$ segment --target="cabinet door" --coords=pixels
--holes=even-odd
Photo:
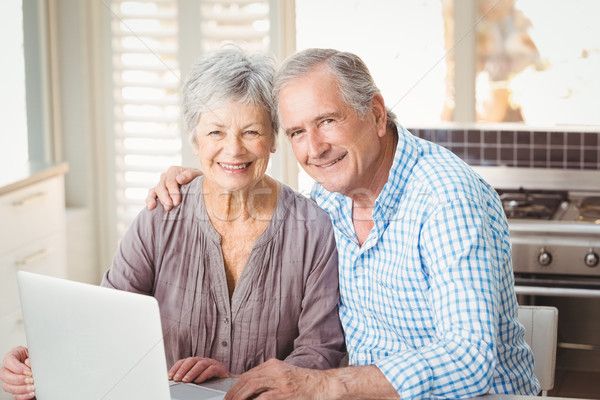
[[[52,234],[26,245],[18,247],[11,252],[0,257],[0,292],[1,296],[0,307],[0,317],[4,316],[20,308],[16,278],[16,270],[22,270],[64,278],[66,277],[66,252],[64,240],[64,232],[60,231]]]
[[[61,177],[54,177],[6,194],[0,197],[0,220],[2,224],[0,231],[0,254],[4,254],[14,248],[51,233],[57,230],[64,229],[65,225],[64,202],[64,185]]]

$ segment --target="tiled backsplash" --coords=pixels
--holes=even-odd
[[[439,144],[451,150],[469,164],[475,166],[506,166],[532,168],[589,169],[600,169],[600,132],[556,131],[541,131],[477,129],[439,129],[408,128],[414,135]]]

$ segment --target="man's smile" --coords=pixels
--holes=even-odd
[[[325,168],[331,166],[335,164],[344,158],[347,154],[348,153],[346,153],[341,156],[335,159],[331,162],[326,164],[320,164],[322,165],[313,164],[316,166],[320,168]]]

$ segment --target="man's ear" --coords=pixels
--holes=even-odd
[[[372,107],[375,118],[377,134],[381,137],[385,136],[387,127],[387,112],[384,101],[383,97],[380,93],[376,93],[372,100]]]

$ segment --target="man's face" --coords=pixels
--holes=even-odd
[[[375,118],[382,112],[378,107],[361,119],[356,112],[343,101],[339,93],[336,77],[324,67],[318,67],[313,71],[288,83],[280,92],[278,105],[285,132],[290,140],[294,153],[299,163],[308,174],[330,192],[339,192],[350,197],[361,191],[369,190],[380,161],[378,161],[382,152],[381,140],[385,132],[385,124],[381,125],[382,118]],[[385,116],[385,106],[383,112]]]

